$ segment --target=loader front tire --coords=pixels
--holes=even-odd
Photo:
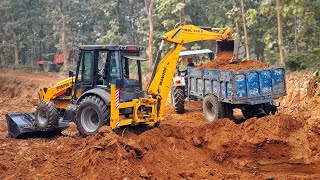
[[[209,94],[205,96],[203,100],[203,111],[205,118],[208,122],[212,122],[220,118],[224,118],[226,117],[226,113],[225,108],[223,103],[219,102],[217,97],[216,96],[212,94]]]
[[[172,100],[173,105],[176,113],[181,114],[183,114],[185,111],[185,91],[183,86],[177,86],[172,88],[173,93],[171,94],[173,95]]]
[[[87,96],[80,102],[76,115],[76,122],[77,128],[80,134],[84,137],[85,137],[96,134],[100,128],[101,126],[110,124],[110,109],[107,105],[100,97],[96,96]]]
[[[36,110],[35,115],[35,121],[37,126],[40,130],[45,131],[52,130],[57,128],[59,123],[59,113],[54,103],[50,102],[42,102],[44,103],[40,103]]]

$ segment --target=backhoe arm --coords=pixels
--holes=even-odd
[[[213,40],[219,41],[228,39],[232,39],[233,40],[232,32],[230,28],[207,28],[203,29],[199,27],[192,25],[184,25],[186,26],[181,26],[168,32],[163,35],[162,39],[163,39],[168,42],[173,43],[181,44],[185,44],[198,41]],[[218,29],[218,32],[211,32],[213,31],[217,31]]]
[[[232,33],[230,28],[202,28],[192,25],[185,25],[174,29],[166,33],[162,36],[162,40],[156,60],[155,65],[149,85],[147,89],[147,93],[157,99],[160,104],[158,111],[158,117],[162,118],[166,102],[170,89],[175,70],[178,60],[181,51],[184,44],[187,44],[192,42],[210,40],[214,40],[219,41],[229,39],[233,39]],[[174,43],[174,47],[161,59],[160,58],[164,44],[164,42]],[[218,30],[218,32],[213,32],[214,30]]]

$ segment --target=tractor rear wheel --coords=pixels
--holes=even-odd
[[[205,96],[203,100],[203,111],[205,118],[208,122],[212,122],[220,118],[224,118],[226,117],[226,113],[225,108],[223,103],[219,102],[217,97],[216,96],[212,94],[209,94]]]
[[[110,124],[110,109],[107,105],[100,97],[96,96],[87,96],[80,102],[76,115],[76,122],[77,128],[81,135],[84,137],[96,134],[101,126]]]
[[[53,66],[51,62],[45,62],[43,65],[43,70],[46,72],[52,72],[53,68]]]
[[[50,102],[42,102],[44,103],[40,103],[36,110],[35,115],[35,121],[38,128],[43,131],[52,130],[58,127],[59,121],[59,113],[54,103]]]
[[[183,114],[185,111],[185,93],[184,86],[175,86],[177,87],[173,87],[172,90],[173,91],[172,94],[173,98],[172,96],[172,102],[176,113],[181,114]]]

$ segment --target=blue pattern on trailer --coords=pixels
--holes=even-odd
[[[231,70],[227,71],[215,70],[211,70],[205,69],[201,70],[189,69],[190,95],[194,95],[201,99],[208,94],[213,94],[217,96],[220,101],[235,104],[259,104],[269,102],[279,97],[286,95],[285,76],[285,70],[281,67],[276,68],[267,68],[250,70],[235,72]]]

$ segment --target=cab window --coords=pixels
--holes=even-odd
[[[79,69],[78,81],[82,83],[83,84],[91,84],[91,80],[92,60],[93,56],[92,52],[84,52]]]
[[[124,74],[124,78],[127,79],[135,80],[139,81],[138,63],[138,61],[129,59],[123,56],[122,58],[123,70]]]
[[[121,79],[121,67],[119,59],[119,54],[113,51],[114,52],[110,52],[110,79],[109,83],[112,84],[116,84],[116,80],[119,79]]]
[[[102,76],[105,76],[106,71],[105,68],[107,61],[108,51],[99,51],[98,67],[98,74]]]

